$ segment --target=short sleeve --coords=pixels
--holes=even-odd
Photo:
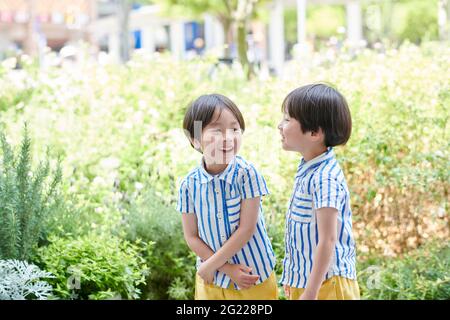
[[[269,190],[268,190],[266,182],[263,176],[257,171],[253,165],[249,165],[245,168],[241,168],[242,172],[240,188],[242,199],[246,199],[258,197],[263,196],[269,194]]]
[[[184,179],[181,184],[179,190],[178,202],[177,209],[180,213],[195,213],[194,208],[194,203],[191,196],[189,192],[187,180],[185,179]]]
[[[324,174],[319,174],[314,178],[313,187],[313,200],[315,209],[321,209],[319,208],[329,207],[337,209],[339,211],[341,210],[346,196],[346,192],[342,185],[337,179],[336,177],[326,173]]]

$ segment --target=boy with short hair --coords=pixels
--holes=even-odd
[[[184,120],[183,127],[192,146],[203,155],[201,164],[192,170],[182,181],[179,192],[178,210],[182,213],[183,230],[187,245],[198,255],[195,291],[195,299],[200,300],[244,299],[248,300],[277,299],[278,293],[274,270],[275,256],[267,233],[262,210],[262,196],[268,194],[266,183],[262,175],[248,162],[238,155],[245,124],[241,113],[235,104],[225,96],[217,94],[202,95],[189,105]]]
[[[346,100],[336,89],[324,84],[312,84],[295,89],[285,99],[282,105],[283,119],[278,127],[282,138],[282,146],[284,150],[298,152],[303,156],[296,173],[293,193],[286,216],[285,244],[286,248],[281,282],[289,299],[322,299],[335,300],[360,298],[359,289],[356,277],[355,244],[352,233],[352,216],[349,191],[342,171],[334,155],[333,147],[345,144],[350,137],[352,124],[350,112]]]

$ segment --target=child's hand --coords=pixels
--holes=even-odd
[[[301,296],[300,295],[299,300],[317,300],[317,294],[309,292],[308,290],[305,290]]]
[[[214,274],[216,270],[212,269],[211,268],[208,263],[207,261],[203,263],[202,263],[200,267],[197,272],[202,279],[208,284],[209,284],[213,283],[214,279]]]
[[[232,280],[236,285],[243,289],[247,289],[254,285],[257,280],[259,279],[259,275],[252,275],[249,273],[253,270],[251,268],[241,264],[237,265],[233,265],[233,264],[228,266],[226,273]]]
[[[290,297],[290,286],[286,285],[283,285],[285,295],[288,300]]]

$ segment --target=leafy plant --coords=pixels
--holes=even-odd
[[[181,216],[174,209],[169,207],[150,189],[143,192],[135,201],[130,204],[123,228],[126,233],[126,238],[131,241],[136,241],[141,240],[145,242],[151,242],[155,244],[151,254],[146,255],[145,258],[152,271],[147,279],[147,297],[151,299],[182,299],[193,298],[193,294],[195,274],[195,256],[186,244],[183,235],[183,231],[181,225]]]
[[[373,258],[360,265],[360,271],[358,275],[363,298],[368,299],[405,299],[409,300],[438,299],[448,300],[450,296],[450,245],[447,243],[440,243],[432,242],[424,246],[405,255],[400,259]]]
[[[149,255],[153,245],[140,243],[133,244],[110,235],[102,235],[91,234],[75,239],[52,238],[50,246],[39,248],[39,264],[56,276],[50,282],[54,287],[54,295],[63,299],[137,299],[141,297],[140,285],[144,284],[149,269],[141,255],[145,251]]]
[[[17,300],[34,299],[45,300],[52,294],[52,286],[45,281],[41,280],[43,278],[51,278],[53,277],[51,273],[40,270],[37,266],[24,261],[14,260],[0,260],[0,300]]]

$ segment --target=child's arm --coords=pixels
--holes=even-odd
[[[251,238],[255,232],[258,219],[260,202],[260,197],[254,197],[256,198],[243,199],[241,203],[240,224],[238,228],[218,251],[202,264],[198,272],[201,277],[207,282],[212,281],[215,270],[217,270],[226,264],[228,260],[238,252]]]
[[[306,289],[299,299],[304,300],[308,300],[317,299],[318,293],[330,265],[333,251],[334,250],[337,236],[337,216],[338,212],[336,208],[324,207],[316,211],[319,236],[319,242],[316,249],[312,271],[308,279]]]
[[[206,260],[215,253],[213,251],[198,235],[197,219],[195,214],[190,214],[182,213],[182,223],[183,227],[184,237],[189,247],[202,261],[206,261]]]
[[[203,261],[207,261],[210,257],[214,255],[214,252],[198,235],[197,219],[195,214],[188,214],[182,213],[182,220],[184,235],[186,241],[190,249]],[[249,274],[251,269],[243,265],[233,265],[225,262],[218,270],[225,273],[241,288],[248,288],[256,282],[259,277],[254,275]]]

